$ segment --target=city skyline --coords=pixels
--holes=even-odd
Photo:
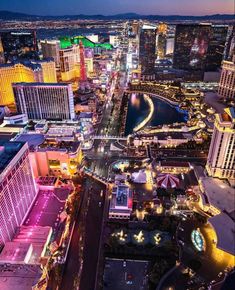
[[[234,4],[233,0],[226,0],[222,1],[218,0],[213,0],[213,6],[212,4],[212,0],[205,0],[207,1],[200,0],[193,3],[186,0],[180,0],[176,1],[172,0],[168,0],[163,3],[159,1],[149,0],[137,4],[135,0],[119,0],[114,3],[109,0],[93,0],[81,3],[79,3],[75,0],[70,0],[66,1],[60,0],[55,0],[43,2],[32,2],[28,0],[24,1],[24,3],[14,0],[9,1],[3,0],[0,4],[0,10],[5,10],[22,13],[38,15],[50,15],[54,16],[65,15],[74,15],[78,14],[95,15],[97,14],[110,15],[125,13],[135,13],[143,15],[180,15],[199,16],[215,14],[234,14]]]
[[[222,14],[232,12],[231,0],[200,0],[192,2],[184,0],[115,0],[89,0],[51,0],[37,1],[1,0],[0,7],[0,290],[10,290],[48,290],[163,290],[167,289],[184,290],[232,289],[235,284],[235,30],[234,14]],[[1,9],[14,10],[22,13],[9,12]]]

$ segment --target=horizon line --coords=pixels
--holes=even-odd
[[[88,16],[102,16],[106,17],[120,15],[130,14],[134,14],[138,16],[177,16],[184,17],[182,16],[189,17],[202,17],[220,15],[228,15],[232,16],[233,14],[235,17],[235,13],[219,13],[205,14],[199,15],[181,14],[153,14],[155,13],[149,14],[141,14],[134,12],[123,12],[112,14],[99,14],[101,13],[93,14],[80,13],[78,14],[66,14],[50,15],[52,14],[47,15],[37,14],[33,14],[25,12],[20,12],[8,10],[0,10],[0,12],[7,12],[19,14],[24,14],[30,16],[37,16],[50,17],[50,16],[54,17],[65,16],[77,16],[81,15]]]

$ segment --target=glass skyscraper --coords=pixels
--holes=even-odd
[[[20,32],[14,32],[8,31],[10,32],[1,32],[0,35],[4,52],[5,60],[6,62],[21,59],[32,59],[34,60],[39,59],[38,53],[38,49],[36,35],[36,31]]]
[[[143,78],[149,79],[153,79],[154,77],[154,70],[156,55],[156,27],[148,25],[144,25],[141,30],[140,36],[139,49],[139,60],[141,67],[141,73]]]
[[[223,25],[199,24],[180,24],[176,26],[175,43],[175,48],[174,53],[173,64],[174,68],[186,70],[199,71],[215,71],[220,68],[223,57],[227,35],[228,27]]]

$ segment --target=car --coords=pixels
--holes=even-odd
[[[181,240],[179,240],[179,244],[183,246],[184,246],[184,242]]]
[[[221,276],[222,278],[223,272],[220,272],[218,275],[219,279]]]

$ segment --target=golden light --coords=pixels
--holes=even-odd
[[[147,213],[145,210],[136,210],[136,216],[138,220],[144,220],[145,216]]]
[[[144,236],[143,231],[140,231],[138,234],[134,234],[134,236],[135,240],[139,243],[143,243],[145,239]]]
[[[158,233],[154,235],[154,240],[156,245],[160,245],[159,244],[161,240],[161,237],[159,233]]]
[[[163,212],[163,207],[161,203],[158,207],[157,205],[156,212],[158,214],[162,214]]]

